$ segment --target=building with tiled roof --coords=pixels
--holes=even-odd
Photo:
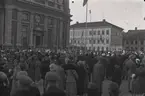
[[[122,50],[122,34],[123,28],[117,26],[108,22],[104,19],[103,21],[95,22],[88,22],[87,24],[85,23],[81,23],[77,22],[77,23],[70,26],[70,45],[80,47],[84,47],[91,50],[102,51],[109,51]]]
[[[126,33],[124,33],[123,38],[123,46],[125,50],[135,51],[139,50],[144,51],[145,49],[144,50],[145,42],[145,30],[140,30],[136,28],[134,29],[136,30],[130,30]]]

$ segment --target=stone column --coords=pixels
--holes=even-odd
[[[4,12],[1,8],[0,12],[1,10],[0,15],[0,45],[4,44],[3,43],[3,39],[4,27]]]
[[[29,39],[30,37],[29,41],[30,39],[29,43],[30,41],[29,46],[32,47],[34,46],[33,39],[34,41],[33,36],[34,38],[33,34],[34,24],[34,14],[32,12],[30,15],[30,34]]]
[[[5,40],[4,45],[7,46],[12,46],[11,40],[12,36],[11,38],[12,28],[12,8],[6,8],[6,13],[5,20],[6,18],[5,22],[5,26],[6,24],[5,29]]]
[[[59,34],[60,38],[59,37],[60,41],[59,39],[60,44],[59,42],[61,49],[63,46],[63,21],[61,19],[60,24],[60,36]]]
[[[45,33],[44,31],[44,37],[43,35],[44,39],[43,37],[43,43],[44,47],[48,47],[48,20],[47,16],[45,16],[44,21],[44,29]]]
[[[16,46],[20,46],[19,47],[23,45],[21,44],[22,42],[21,43],[22,39],[22,35],[21,28],[21,23],[22,15],[21,11],[18,11],[18,15],[17,13],[18,18],[17,29],[17,41]]]
[[[56,31],[57,27],[57,19],[55,17],[54,21],[53,30],[52,36],[53,40],[52,41],[53,47],[54,47],[58,46],[56,45],[57,43],[57,35],[56,37],[57,33],[57,29]]]

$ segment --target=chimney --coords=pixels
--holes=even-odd
[[[104,20],[103,18],[103,22],[106,22],[105,18]]]
[[[78,20],[76,23],[77,24],[79,24]]]

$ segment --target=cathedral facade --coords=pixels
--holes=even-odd
[[[25,48],[31,47],[36,48],[66,48],[69,42],[69,33],[70,17],[69,4],[69,0],[2,0],[0,4],[0,44],[4,46],[7,46],[16,48],[20,47]]]

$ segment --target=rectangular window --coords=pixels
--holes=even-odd
[[[96,35],[96,31],[92,32],[95,34],[93,35]]]
[[[98,35],[100,35],[100,31],[98,31]]]
[[[135,42],[136,46],[138,42],[136,40]]]
[[[100,42],[100,40],[98,40],[98,45]]]
[[[106,43],[107,44],[109,44],[109,40],[107,38]]]
[[[109,30],[106,30],[106,35],[109,35]]]
[[[15,45],[17,40],[17,21],[12,21],[12,30],[11,39],[11,43]]]
[[[89,35],[92,35],[92,31],[89,31]]]
[[[102,47],[102,51],[104,51],[104,47]]]
[[[144,51],[144,48],[142,47],[139,49],[142,51]]]
[[[106,34],[105,33],[103,29],[102,31],[102,35]]]
[[[96,40],[93,40],[93,44],[97,43],[96,42]]]
[[[129,44],[128,40],[127,42],[126,40],[126,44]]]
[[[110,48],[106,47],[106,51],[110,50],[108,49]]]
[[[141,41],[141,45],[145,44],[144,43],[144,41]]]
[[[132,40],[131,43],[132,44],[134,44]]]
[[[17,9],[13,9],[12,12],[12,18],[13,20],[17,20]]]

